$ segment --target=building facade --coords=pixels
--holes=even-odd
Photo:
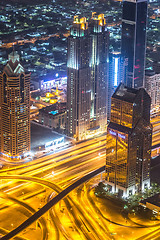
[[[58,107],[56,104],[52,104],[54,105],[48,106],[39,110],[39,114],[38,116],[39,122],[43,125],[58,131],[59,131],[63,132],[66,127],[66,121],[67,115],[66,110],[66,106],[63,108]]]
[[[143,189],[150,186],[150,161],[151,155],[152,133],[152,127],[150,123],[150,105],[151,101],[149,96],[143,88],[138,90],[126,87],[121,83],[116,90],[112,97],[111,110],[111,119],[107,129],[106,159],[106,181],[109,187],[110,191],[116,192],[121,196],[125,197],[132,194],[136,192],[143,191]]]
[[[88,45],[87,31],[88,29],[88,24],[85,18],[80,18],[77,16],[75,16],[72,28],[71,27],[70,35],[68,39],[68,49],[67,72],[67,78],[68,76],[67,83],[67,131],[69,135],[75,137],[76,139],[80,139],[87,129],[89,125],[90,117],[90,92],[89,69]]]
[[[5,157],[15,160],[24,157],[30,150],[30,74],[26,73],[19,60],[19,56],[16,52],[12,52],[9,56],[8,62],[3,71],[0,75],[0,140],[1,154]]]
[[[111,97],[116,89],[117,87],[121,82],[125,84],[126,82],[127,68],[128,60],[123,58],[120,52],[112,52],[109,56],[109,74],[108,89],[108,93],[107,110],[107,117],[108,121],[110,119],[111,107]]]
[[[82,140],[88,138],[91,133],[95,131],[96,128],[99,131],[104,131],[106,127],[107,117],[107,79],[108,65],[107,61],[108,57],[108,40],[109,36],[106,27],[105,19],[103,14],[98,15],[94,12],[91,19],[88,24],[85,18],[80,18],[77,16],[75,16],[68,40],[68,50],[67,73],[68,78],[67,83],[67,131],[70,136],[72,136],[78,140]]]
[[[146,72],[145,70],[145,88],[148,94],[150,95],[151,99],[151,113],[155,113],[159,110],[160,106],[160,72],[159,74],[155,74],[155,72],[151,70],[147,70]]]
[[[135,88],[139,88],[144,87],[144,79],[145,63],[146,41],[146,34],[147,12],[147,0],[134,0],[136,1],[129,0],[125,0],[123,3],[122,27],[122,43],[121,50],[123,57],[128,58],[128,69],[127,86],[130,87]]]
[[[105,19],[103,14],[92,13],[92,17],[89,23],[89,36],[90,40],[89,47],[89,62],[90,72],[91,92],[91,96],[90,119],[90,131],[96,127],[98,128],[99,127],[100,132],[106,131],[107,115],[107,100],[108,78],[108,71],[109,67],[108,63],[109,59],[109,34],[107,30],[106,23]]]

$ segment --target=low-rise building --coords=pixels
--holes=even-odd
[[[63,132],[65,130],[66,124],[66,111],[65,104],[58,104],[60,105],[55,104],[41,109],[39,111],[39,122],[43,125],[53,129],[59,130]]]
[[[31,124],[31,149],[33,153],[40,152],[38,151],[48,150],[50,149],[55,150],[60,147],[63,147],[68,141],[68,140],[64,135],[57,133],[54,131],[53,131],[47,127],[32,121]]]

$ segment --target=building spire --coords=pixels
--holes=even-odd
[[[14,42],[13,45],[13,54],[14,56],[15,49]]]
[[[8,56],[8,62],[4,68],[4,70],[7,74],[9,76],[17,76],[23,72],[24,72],[24,69],[20,63],[20,57],[18,53],[18,52],[13,50]]]
[[[8,60],[13,62],[14,64],[16,61],[20,62],[20,58],[18,52],[14,50],[16,49],[13,47],[13,51],[8,55]]]

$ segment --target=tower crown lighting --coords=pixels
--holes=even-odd
[[[74,15],[74,19],[73,23],[79,24],[86,23],[87,22],[85,17],[83,17],[81,18],[80,16],[76,15],[75,17]]]
[[[8,58],[8,62],[4,69],[4,72],[9,76],[18,76],[19,74],[24,72],[24,68],[23,67],[20,63],[20,59],[18,53],[13,51],[13,52],[9,54]]]
[[[8,60],[13,62],[14,64],[17,60],[19,63],[20,59],[19,56],[17,52],[14,51],[12,52],[8,55]]]
[[[88,28],[88,24],[85,17],[80,18],[79,16],[74,16],[74,21],[73,22],[74,26],[77,25],[81,26],[80,27],[80,29],[85,30]]]
[[[98,25],[103,26],[107,25],[106,24],[106,21],[104,17],[104,14],[98,14],[95,12],[93,12],[92,15],[92,19],[96,21],[98,21]]]

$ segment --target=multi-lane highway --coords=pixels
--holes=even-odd
[[[90,172],[99,168],[105,165],[105,140],[106,136],[102,136],[97,138],[80,143],[61,152],[46,156],[40,158],[22,165],[1,170],[0,175],[1,190],[0,193],[0,208],[1,212],[0,225],[0,234],[4,235],[18,226],[46,204],[52,198],[76,181]],[[21,232],[15,239],[45,239],[56,240],[71,239],[75,240],[82,239],[119,239],[136,239],[144,237],[144,240],[153,235],[155,230],[155,236],[157,238],[160,226],[158,221],[153,222],[149,220],[144,221],[138,216],[132,215],[124,217],[122,207],[109,200],[101,199],[97,198],[94,194],[94,186],[100,180],[101,176],[99,175],[88,182],[82,185],[73,191],[65,198],[48,211],[43,217]]]
[[[32,207],[36,212],[47,200],[49,195],[58,193],[55,187],[55,183],[59,187],[64,188],[69,185],[74,181],[87,173],[100,167],[104,165],[105,161],[104,153],[105,149],[105,136],[94,139],[77,145],[60,153],[42,157],[34,161],[21,166],[14,167],[6,170],[1,170],[1,192],[3,192],[7,195],[12,195],[15,200],[22,200],[27,201],[28,206],[32,206]],[[3,212],[2,217],[3,221],[1,233],[3,234],[5,230],[10,230],[17,226],[21,222],[27,218],[25,217],[30,215],[20,202],[18,208],[11,203],[8,207],[8,203],[3,195],[2,202],[1,214]],[[5,216],[9,214],[9,209],[11,209],[12,217],[11,225],[8,228],[8,220]],[[18,212],[20,207],[21,214],[18,220],[17,218],[17,210]],[[32,227],[32,232],[37,232],[39,228]],[[24,234],[25,235],[29,234],[27,230]],[[48,220],[45,228],[49,225]],[[52,192],[54,188],[55,192]]]

